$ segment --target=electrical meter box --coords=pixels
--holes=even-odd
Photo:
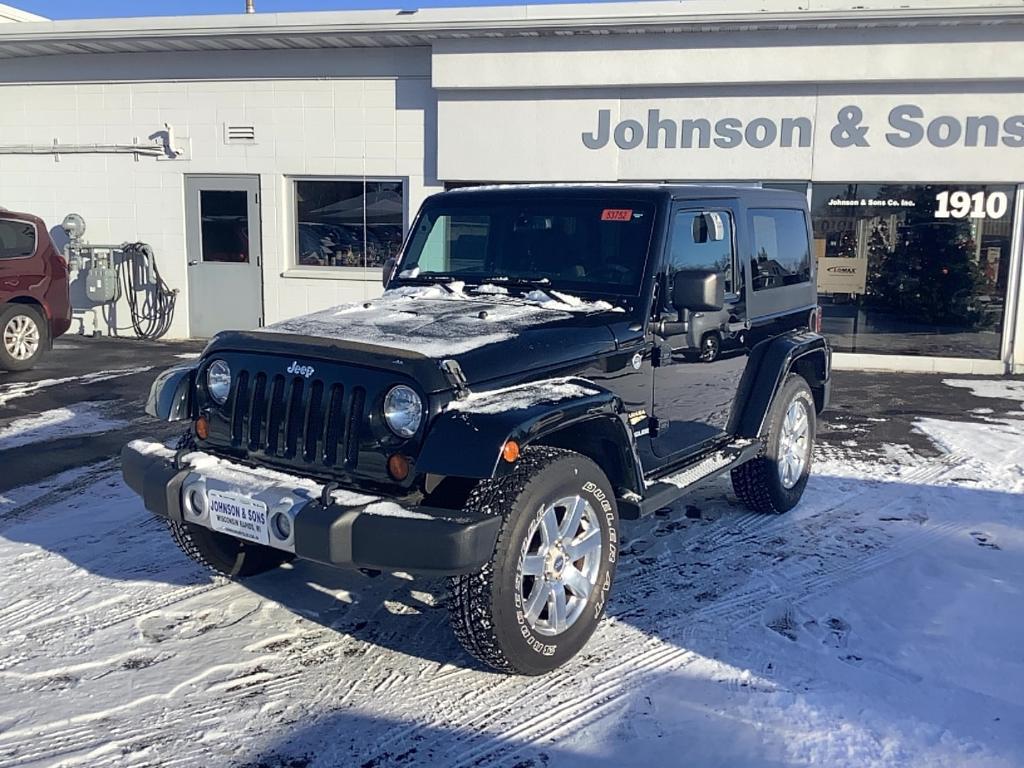
[[[114,268],[90,268],[86,276],[86,294],[89,300],[95,303],[108,303],[116,300],[117,290],[117,274]]]

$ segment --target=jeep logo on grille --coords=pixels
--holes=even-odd
[[[308,379],[310,377],[314,374],[315,370],[314,366],[304,365],[300,365],[298,361],[294,361],[287,369],[287,373],[300,375]]]

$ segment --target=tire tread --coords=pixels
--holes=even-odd
[[[515,673],[516,668],[500,647],[495,631],[491,599],[494,574],[493,561],[489,561],[477,572],[448,577],[448,608],[450,624],[456,637],[468,653],[477,660],[500,672]],[[501,515],[504,519],[496,541],[496,552],[510,535],[510,511],[537,471],[558,458],[577,455],[569,450],[544,446],[534,446],[526,449],[510,475],[497,480],[482,480],[471,493],[466,504],[467,509],[490,515]]]

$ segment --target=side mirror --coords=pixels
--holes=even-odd
[[[708,270],[678,270],[673,276],[671,300],[673,307],[680,312],[684,310],[697,311],[712,311],[721,310],[724,305],[724,285],[718,272]]]
[[[386,287],[393,273],[397,263],[397,257],[389,257],[384,263],[382,269],[382,284]]]
[[[704,244],[710,242],[718,242],[723,240],[725,236],[725,227],[721,213],[717,212],[704,212],[694,216],[692,223],[692,236],[694,244]]]

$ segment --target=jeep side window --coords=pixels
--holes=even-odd
[[[750,213],[751,228],[753,243],[753,253],[751,261],[752,290],[756,291],[810,282],[810,254],[805,213],[794,209],[752,209]]]
[[[720,273],[724,282],[724,289],[727,294],[738,293],[734,255],[733,221],[730,214],[725,211],[680,211],[674,217],[667,266],[669,291],[665,295],[671,295],[672,276],[677,271],[687,269],[713,270]]]

